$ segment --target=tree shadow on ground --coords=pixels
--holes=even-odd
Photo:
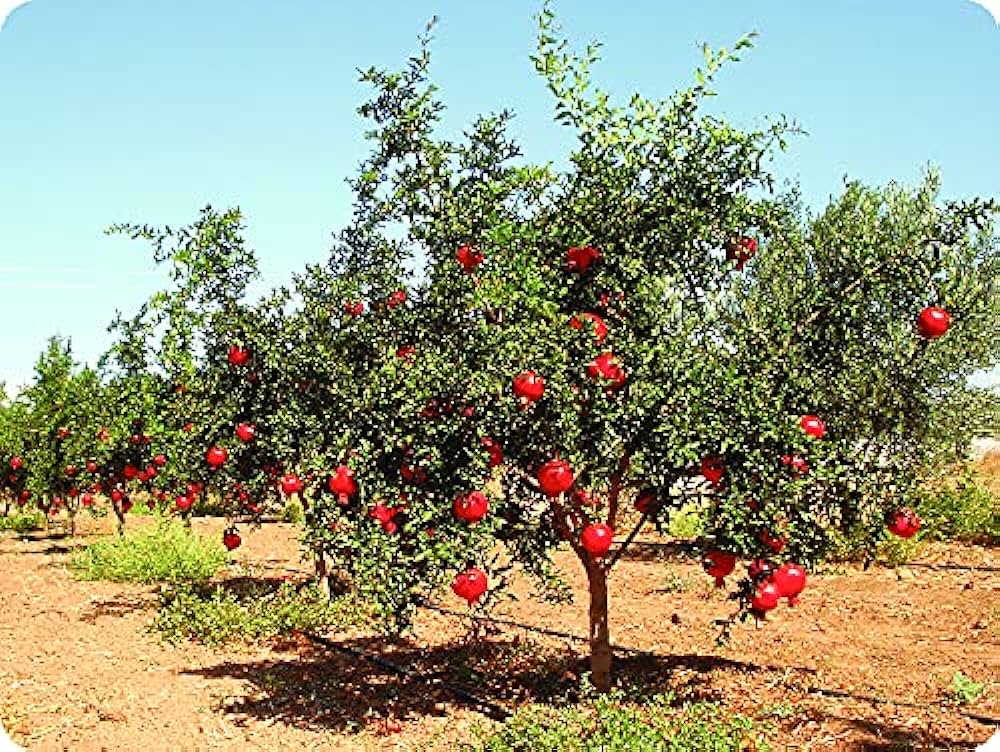
[[[88,545],[88,541],[66,535],[61,535],[56,538],[45,540],[31,540],[31,546],[21,550],[20,554],[27,555],[55,556],[72,554],[83,549]]]
[[[581,680],[588,668],[585,657],[573,650],[545,647],[513,637],[457,642],[431,648],[407,641],[367,637],[331,640],[331,648],[320,647],[301,635],[276,646],[295,655],[265,660],[245,661],[233,660],[185,673],[211,678],[234,678],[254,685],[251,691],[224,701],[220,708],[235,721],[279,722],[314,731],[352,732],[381,720],[412,721],[427,717],[443,718],[460,702],[445,684],[458,687],[487,702],[478,710],[490,716],[489,706],[513,709],[529,701],[561,706],[581,701]],[[812,673],[803,668],[762,666],[717,656],[692,654],[664,656],[634,655],[615,658],[616,681],[630,700],[640,701],[669,691],[676,706],[691,702],[725,702],[723,691],[710,675],[716,672],[726,673],[731,687],[734,676],[752,698],[753,688],[767,683],[773,693],[775,674]],[[932,723],[920,729],[887,718],[880,722],[845,717],[842,706],[831,701],[829,710],[813,693],[808,716],[855,729],[860,736],[897,745],[949,747],[957,740],[936,736]],[[359,651],[408,669],[410,675],[400,675],[387,667],[359,658]],[[788,701],[799,701],[806,692],[788,686]],[[782,722],[785,729],[803,720],[802,715]]]
[[[147,593],[130,595],[120,594],[110,598],[92,599],[88,607],[81,612],[79,620],[89,624],[94,624],[100,617],[121,617],[139,611],[147,610],[153,604],[153,600]]]
[[[677,539],[661,541],[637,540],[632,542],[621,557],[623,561],[688,563],[700,561],[702,555],[703,547],[699,542],[694,540]]]

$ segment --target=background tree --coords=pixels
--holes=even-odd
[[[73,360],[70,342],[53,337],[36,363],[34,381],[23,393],[28,412],[26,436],[25,463],[29,471],[28,487],[39,509],[45,513],[47,519],[64,509],[69,516],[71,534],[75,532],[75,523],[84,492],[81,485],[86,464],[92,448],[91,428],[100,398],[100,383],[96,373],[88,367],[81,367]]]

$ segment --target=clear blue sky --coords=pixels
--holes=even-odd
[[[569,141],[550,120],[551,104],[527,57],[533,48],[535,1],[386,0],[348,3],[329,0],[173,0],[169,4],[122,0],[34,0],[14,11],[0,34],[0,377],[11,386],[29,379],[37,353],[53,332],[71,337],[77,356],[92,362],[109,343],[105,328],[117,310],[131,312],[160,283],[143,245],[101,234],[116,221],[180,225],[192,220],[202,205],[241,206],[248,220],[248,239],[260,255],[266,283],[281,283],[307,260],[320,260],[349,213],[350,195],[344,182],[363,156],[362,123],[353,111],[367,93],[357,82],[357,67],[399,65],[413,49],[427,19],[438,14],[433,70],[449,108],[445,127],[456,130],[480,112],[510,107],[519,114],[514,126],[529,159],[558,159]],[[987,11],[967,0],[840,0],[822,3],[779,0],[633,0],[623,3],[557,0],[554,7],[574,44],[597,39],[605,44],[598,82],[615,92],[668,96],[700,62],[699,43],[728,44],[749,30],[761,32],[755,50],[723,76],[716,108],[742,125],[759,124],[765,115],[787,113],[808,131],[777,164],[778,175],[800,181],[808,204],[818,209],[848,175],[870,182],[915,181],[927,164],[941,167],[947,196],[1000,196],[1000,30]]]

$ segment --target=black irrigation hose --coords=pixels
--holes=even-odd
[[[516,627],[524,630],[540,634],[572,640],[584,643],[589,643],[588,637],[546,628],[532,626],[508,619],[499,617],[483,616],[463,613],[425,602],[418,605],[424,608],[455,617],[469,618],[479,622],[488,622]],[[622,652],[650,657],[662,657],[654,652],[611,643],[611,648]]]
[[[436,678],[424,675],[386,659],[376,654],[345,645],[313,633],[305,632],[304,636],[311,641],[328,649],[367,661],[397,674],[428,683],[433,683],[447,690],[467,705],[489,717],[502,721],[511,717],[511,712],[502,706],[479,697],[452,683],[437,680]]]
[[[889,704],[927,710],[932,706],[901,700],[896,700],[863,693],[853,693],[840,690],[818,687],[809,687],[806,691],[811,694],[848,699],[865,701],[875,704]],[[958,709],[954,711],[958,713],[988,725],[1000,725],[1000,717],[993,717]]]

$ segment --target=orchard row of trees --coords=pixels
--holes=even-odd
[[[796,130],[784,119],[746,131],[700,109],[718,73],[751,44],[706,53],[693,85],[660,102],[636,95],[620,106],[588,78],[598,49],[575,55],[560,38],[548,8],[541,12],[535,67],[555,99],[555,118],[577,135],[564,167],[528,161],[509,133],[510,111],[479,117],[455,140],[439,135],[443,105],[429,77],[428,37],[401,71],[365,70],[374,94],[361,108],[372,149],[351,183],[355,196],[353,220],[336,235],[329,257],[258,300],[246,294],[258,271],[238,210],[204,209],[194,223],[178,229],[125,224],[109,230],[147,243],[171,281],[136,313],[112,323],[115,343],[96,370],[74,366],[68,346],[55,340],[39,361],[35,383],[2,409],[0,433],[8,499],[75,511],[99,491],[122,520],[135,491],[184,515],[200,495],[213,494],[232,516],[254,515],[294,494],[306,505],[305,548],[349,581],[393,629],[405,627],[416,605],[447,585],[473,605],[494,599],[517,566],[554,596],[560,592],[552,551],[565,544],[577,555],[590,583],[592,681],[600,690],[610,687],[609,578],[622,553],[645,524],[660,528],[690,500],[683,489],[694,481],[707,495],[706,570],[723,584],[740,559],[749,563],[733,590],[742,614],[762,614],[805,585],[805,568],[822,559],[843,532],[873,544],[888,531],[911,536],[919,525],[915,492],[944,463],[960,459],[996,401],[967,385],[967,376],[1000,361],[996,203],[990,200],[942,201],[934,173],[919,186],[872,188],[851,182],[819,215],[806,212],[795,193],[776,190],[768,161]]]

